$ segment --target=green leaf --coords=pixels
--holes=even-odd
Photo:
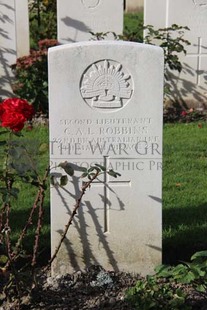
[[[68,181],[68,177],[65,175],[66,176],[61,176],[60,181],[60,185],[63,186],[67,185]]]
[[[206,292],[207,287],[205,285],[199,284],[201,285],[196,286],[196,290],[199,292],[203,293],[207,293]]]
[[[81,176],[81,178],[84,178],[88,176],[88,172],[84,172]]]
[[[58,166],[62,168],[63,170],[64,168],[64,170],[69,176],[73,176],[74,174],[74,170],[70,163],[69,164],[66,160],[65,162],[60,163]]]
[[[4,130],[2,131],[0,131],[0,135],[2,135],[8,133],[10,131]]]
[[[170,277],[172,274],[171,266],[161,265],[160,265],[156,267],[155,270],[157,276],[160,277]]]
[[[182,283],[190,283],[195,280],[196,277],[195,276],[193,272],[191,271],[190,270],[187,274],[181,277],[179,277],[179,281]],[[176,280],[176,277],[175,278]]]
[[[7,256],[2,254],[1,256],[0,254],[0,265],[5,265],[7,263],[8,259],[8,257]]]
[[[115,178],[117,178],[117,176],[121,176],[122,175],[112,170],[110,170],[106,172],[111,176]]]
[[[102,171],[106,171],[106,167],[98,164],[95,164],[95,166],[99,167]]]
[[[97,172],[97,168],[93,166],[88,169],[88,173],[90,173],[94,171],[95,169]]]
[[[77,170],[85,173],[86,171],[87,173],[88,169],[84,167],[79,167],[75,169]]]
[[[203,269],[202,271],[202,265],[198,264],[199,265],[195,265],[191,264],[191,270],[197,278],[202,277],[204,277],[206,273]]]
[[[48,150],[48,144],[46,143],[42,143],[39,148],[39,153],[42,154],[46,153]]]
[[[194,260],[201,257],[207,257],[207,251],[206,250],[204,251],[200,251],[195,253],[191,258],[191,260]]]

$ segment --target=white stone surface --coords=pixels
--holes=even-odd
[[[1,0],[0,3],[0,61],[0,98],[6,98],[12,95],[11,83],[13,78],[13,74],[10,67],[11,65],[16,63],[16,59],[21,56],[29,54],[29,40],[28,17],[28,5],[27,0]]]
[[[22,56],[29,55],[30,47],[29,19],[28,0],[15,0],[16,20],[16,33],[17,39],[16,37],[17,45],[17,58]]]
[[[92,37],[90,31],[94,33],[102,32],[104,33],[109,31],[117,34],[122,34],[123,26],[123,0],[69,0],[57,0],[57,20],[58,40],[60,43],[64,43],[84,41],[90,40]]]
[[[186,32],[184,38],[188,39],[192,44],[186,48],[187,52],[186,56],[183,54],[179,57],[183,65],[183,70],[180,74],[172,73],[171,80],[172,94],[171,98],[180,102],[184,101],[187,103],[197,103],[197,106],[207,106],[207,0],[181,0],[183,1],[175,0],[145,0],[145,16],[144,21],[145,25],[150,24],[156,28],[168,27],[173,24],[177,24],[183,26],[188,26],[191,30]],[[157,14],[154,13],[156,9]]]
[[[57,258],[52,267],[54,274],[62,274],[83,268],[92,264],[99,264],[110,270],[122,270],[144,274],[152,273],[155,266],[161,262],[162,246],[161,235],[162,227],[161,223],[162,151],[162,116],[163,94],[163,52],[161,48],[136,43],[124,42],[100,41],[102,42],[86,42],[63,45],[49,50],[49,82],[50,140],[51,148],[50,153],[51,167],[55,167],[61,162],[67,161],[75,165],[86,167],[97,163],[119,172],[121,176],[116,179],[108,175],[104,175],[99,182],[94,183],[84,196],[81,208],[78,213]],[[54,252],[80,191],[83,180],[79,178],[80,172],[76,171],[75,176],[71,178],[67,186],[62,188],[56,185],[51,187],[51,231],[52,253]],[[52,174],[58,177],[60,173],[65,174],[61,168],[52,169]]]

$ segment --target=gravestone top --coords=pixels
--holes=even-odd
[[[168,78],[171,90],[168,97],[173,101],[180,104],[186,110],[186,106],[198,108],[206,108],[207,104],[206,105],[207,85],[206,83],[207,79],[207,72],[206,68],[207,62],[207,0],[158,0],[156,2],[152,0],[145,0],[145,13],[144,24],[153,25],[155,29],[169,27],[173,24],[176,24],[180,26],[187,26],[190,30],[185,32],[183,38],[189,41],[191,44],[187,46],[183,44],[186,50],[186,54],[182,53],[178,55],[182,65],[182,70],[180,74],[174,70],[170,72]],[[157,9],[158,14],[154,14],[154,9]]]
[[[123,0],[69,0],[57,0],[57,19],[58,41],[61,43],[65,43],[92,40],[92,34],[89,32],[97,33],[115,32],[117,35],[122,34],[123,28]]]
[[[66,223],[68,214],[71,214],[75,201],[80,193],[82,181],[78,167],[84,167],[88,168],[92,165],[98,164],[119,172],[121,176],[116,179],[105,173],[93,183],[91,188],[84,197],[83,204],[59,254],[53,265],[53,273],[57,274],[82,269],[91,264],[99,264],[108,269],[140,272],[144,274],[153,272],[155,266],[161,262],[161,217],[162,129],[163,75],[163,50],[158,47],[130,42],[114,41],[99,41],[68,44],[49,49],[49,69],[50,153],[51,167],[56,167],[53,171],[53,176],[57,179],[63,171],[57,167],[59,163],[66,161],[71,163],[76,170],[75,174],[63,189],[56,182],[51,189],[52,212],[51,210],[52,252],[55,248]],[[131,253],[127,250],[130,244]]]
[[[12,84],[14,81],[14,75],[11,69],[11,65],[15,64],[18,57],[21,57],[29,54],[29,28],[28,5],[28,0],[2,0],[0,3],[0,53],[1,57],[0,68],[0,98],[7,98],[13,95]],[[24,18],[21,17],[24,16]]]

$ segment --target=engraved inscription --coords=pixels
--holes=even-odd
[[[194,2],[195,6],[199,6],[202,7],[207,6],[207,0],[193,0],[193,4]]]
[[[61,119],[60,122],[61,129],[62,134],[54,138],[50,143],[51,155],[57,158],[63,157],[67,158],[69,156],[82,157],[84,154],[84,158],[97,158],[105,156],[112,156],[126,159],[129,158],[152,158],[153,160],[156,158],[160,158],[162,151],[162,147],[160,138],[152,129],[153,120],[147,117],[139,118],[113,118],[115,119],[109,118],[105,119],[101,118],[97,119]]]
[[[83,5],[87,8],[92,9],[98,6],[99,5],[101,0],[81,0]]]
[[[90,107],[103,111],[108,112],[116,110],[123,107],[127,104],[133,93],[132,80],[131,76],[121,64],[115,61],[109,60],[102,60],[93,64],[87,68],[83,75],[81,79],[80,88],[81,94],[83,98]]]

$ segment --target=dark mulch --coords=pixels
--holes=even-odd
[[[37,284],[30,298],[26,293],[23,299],[23,303],[19,309],[15,301],[5,302],[0,308],[0,310],[32,309],[39,310],[45,310],[49,309],[58,310],[82,310],[87,309],[94,310],[102,309],[131,310],[136,309],[126,301],[125,296],[126,290],[131,287],[134,286],[138,279],[142,279],[139,275],[120,272],[105,271],[101,266],[92,266],[84,272],[79,271],[72,275],[66,275],[62,277],[51,277],[45,273],[40,272],[37,278]],[[187,303],[195,310],[207,310],[207,301],[189,287],[183,287],[183,288],[188,294]]]

